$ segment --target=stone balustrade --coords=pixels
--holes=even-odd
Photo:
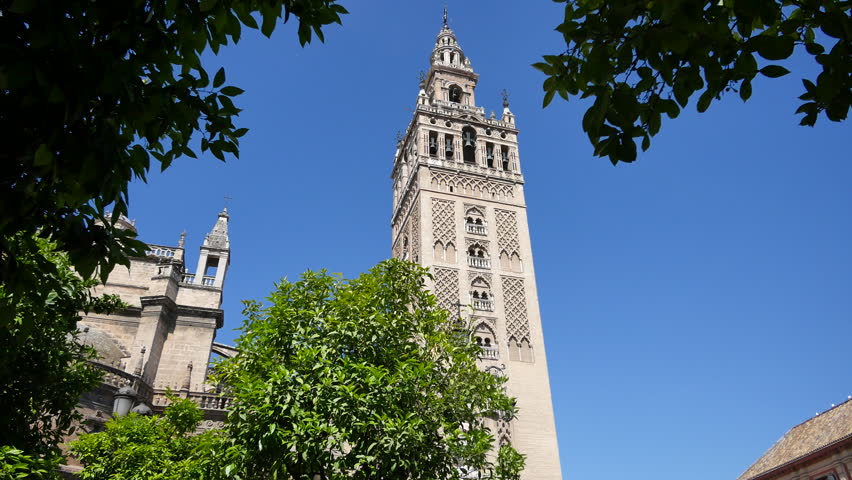
[[[181,282],[187,284],[191,285],[195,283],[195,274],[187,273],[183,273],[185,274],[182,274]]]
[[[172,391],[171,393],[181,398],[187,398],[197,404],[202,410],[227,411],[233,403],[233,398],[215,393],[176,391]],[[167,407],[171,402],[166,394],[167,390],[155,390],[153,397],[153,405],[156,407]]]
[[[141,378],[130,373],[126,372],[119,368],[96,361],[89,361],[90,364],[103,372],[101,383],[117,389],[126,386],[130,386],[137,393],[139,401],[148,401],[152,398],[153,392],[150,386]]]
[[[151,256],[163,258],[173,258],[177,257],[180,258],[180,253],[177,248],[167,247],[155,245],[149,245],[150,250],[145,251],[146,255]]]
[[[494,303],[492,300],[488,300],[478,299],[475,298],[471,300],[471,305],[474,310],[489,311],[494,311]]]
[[[478,257],[472,256],[468,256],[468,265],[475,268],[489,269],[491,268],[490,259],[488,258]]]
[[[205,286],[214,286],[215,281],[215,277],[213,276],[204,276],[202,279],[202,285]]]
[[[499,360],[499,351],[497,348],[489,347],[481,347],[478,357],[481,359],[490,360]]]
[[[487,235],[487,227],[484,225],[473,224],[467,223],[466,226],[466,232],[468,233],[480,235]]]

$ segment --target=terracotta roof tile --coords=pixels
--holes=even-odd
[[[779,440],[760,458],[740,476],[737,480],[748,480],[777,468],[794,462],[799,459],[837,442],[852,436],[852,400],[848,400],[792,428]]]

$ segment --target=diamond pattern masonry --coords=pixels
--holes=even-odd
[[[454,313],[459,297],[459,277],[458,270],[438,267],[433,267],[435,284],[434,291],[438,301],[438,306]]]
[[[505,314],[508,338],[513,338],[519,342],[525,339],[530,341],[530,329],[527,312],[524,284],[523,279],[512,277],[502,277],[503,296],[505,305]]]
[[[508,254],[517,253],[520,255],[520,251],[518,236],[517,217],[516,212],[505,210],[495,209],[497,227],[498,245],[500,251],[504,251]]]
[[[455,214],[455,202],[453,201],[432,198],[432,218],[434,241],[440,241],[446,246],[449,242],[457,246],[456,237]]]

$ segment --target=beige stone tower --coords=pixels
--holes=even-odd
[[[394,160],[392,232],[393,256],[413,261],[431,268],[434,278],[433,291],[445,308],[471,318],[475,340],[483,346],[482,367],[508,376],[508,393],[518,399],[519,416],[509,424],[495,424],[498,441],[509,441],[528,458],[523,479],[562,479],[529,235],[514,116],[504,93],[502,117],[497,118],[475,104],[475,88],[479,78],[446,22],[446,14],[432,54],[430,69],[421,82],[414,118],[399,141]]]

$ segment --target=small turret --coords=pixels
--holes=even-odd
[[[218,214],[218,218],[212,230],[206,235],[200,250],[199,260],[194,281],[203,286],[222,289],[227,269],[229,265],[230,247],[228,228],[229,215],[226,208]]]

